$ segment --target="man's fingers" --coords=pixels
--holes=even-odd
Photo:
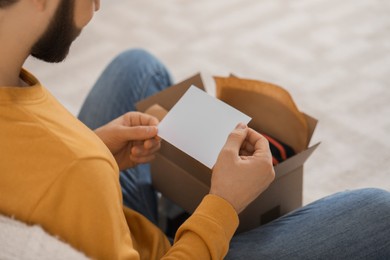
[[[155,155],[151,155],[147,156],[139,157],[131,155],[130,156],[130,160],[135,163],[138,164],[148,163],[148,162],[152,161],[155,157]]]
[[[131,127],[123,126],[119,126],[122,137],[126,140],[132,141],[135,140],[145,140],[154,138],[157,134],[158,130],[156,126],[135,126]]]
[[[249,147],[252,146],[254,151],[265,151],[269,150],[269,144],[266,138],[254,130],[249,128],[248,131],[248,135],[246,141],[248,142],[247,146]]]
[[[244,151],[250,154],[253,154],[254,150],[254,146],[247,141],[245,140],[242,145],[241,147],[241,151]]]
[[[150,115],[144,113],[138,112],[129,112],[124,115],[125,123],[125,125],[130,126],[137,126],[141,125],[146,126],[150,125],[151,126],[157,126],[159,122],[158,119]]]
[[[152,146],[147,148],[144,147],[144,145],[133,146],[131,149],[131,154],[135,156],[145,156],[147,155],[156,153],[160,148],[160,144],[158,143],[157,143]]]
[[[158,138],[152,138],[154,139],[149,139],[144,141],[143,145],[145,149],[152,149],[154,147],[158,147],[156,146],[160,147],[161,143],[161,140]]]
[[[225,144],[223,148],[223,150],[232,151],[237,151],[237,155],[247,135],[248,129],[248,128],[245,124],[241,123],[236,126],[236,127],[229,135]]]

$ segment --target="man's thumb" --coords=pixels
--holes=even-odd
[[[236,150],[238,152],[247,135],[248,131],[248,130],[247,126],[243,123],[239,123],[234,130],[230,133],[226,142],[224,148]]]
[[[126,139],[131,140],[144,140],[152,138],[156,136],[157,134],[157,127],[155,126],[134,126],[132,127],[124,127],[120,130],[122,130],[122,134]]]

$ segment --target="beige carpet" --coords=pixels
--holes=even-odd
[[[363,187],[380,187],[390,190],[390,3],[385,0],[298,0],[294,1],[276,0],[217,0],[213,1],[199,0],[103,0],[101,10],[73,47],[71,54],[64,64],[50,65],[31,60],[26,64],[73,114],[77,114],[83,100],[99,74],[114,55],[128,48],[141,47],[150,51],[160,58],[170,69],[176,80],[181,80],[200,71],[210,93],[215,89],[210,75],[226,75],[231,72],[243,77],[265,80],[285,87],[292,95],[301,110],[320,120],[312,142],[322,141],[321,146],[305,164],[304,203],[338,191]]]

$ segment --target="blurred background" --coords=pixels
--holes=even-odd
[[[263,80],[280,85],[290,92],[300,110],[318,119],[319,123],[311,143],[323,142],[305,164],[304,183],[304,204],[335,192],[364,187],[378,187],[390,190],[390,3],[386,0],[297,0],[293,1],[277,0],[196,0],[102,0],[101,9],[73,46],[67,60],[60,64],[46,64],[30,58],[25,65],[73,114],[77,114],[86,95],[105,66],[119,53],[130,48],[143,48],[151,52],[166,64],[176,81],[180,81],[200,71],[209,93],[214,94],[213,75],[226,76],[231,72],[241,77]]]

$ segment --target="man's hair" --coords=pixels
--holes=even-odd
[[[19,1],[20,0],[0,0],[0,8],[8,7],[9,6]]]

